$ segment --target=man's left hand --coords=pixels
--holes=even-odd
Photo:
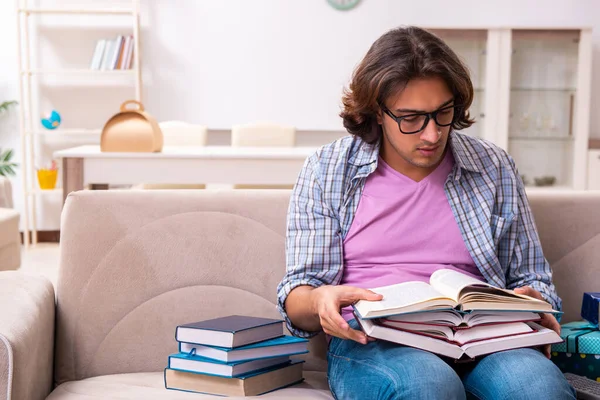
[[[556,319],[552,314],[547,314],[543,313],[545,314],[541,314],[541,320],[539,324],[549,329],[553,330],[559,334],[561,329],[560,325]],[[522,294],[544,301],[546,301],[542,296],[540,292],[528,286],[524,286],[526,287],[517,288],[513,291],[518,294]],[[550,353],[551,345],[543,345],[543,351],[547,358],[550,358]]]

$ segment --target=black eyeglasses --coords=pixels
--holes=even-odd
[[[443,127],[450,126],[455,121],[455,117],[459,115],[462,108],[460,105],[455,105],[445,106],[435,111],[428,113],[418,113],[406,115],[399,117],[395,116],[388,108],[381,104],[380,107],[384,112],[397,122],[400,130],[403,134],[414,134],[420,132],[425,129],[430,120],[432,117],[437,125]]]

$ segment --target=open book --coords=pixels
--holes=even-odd
[[[483,340],[475,341],[461,345],[420,334],[412,333],[379,325],[372,320],[362,320],[357,318],[362,330],[369,336],[375,338],[405,345],[425,350],[444,356],[456,359],[471,359],[483,355],[518,348],[540,346],[546,344],[559,343],[563,341],[558,334],[552,330],[543,327],[533,322],[524,323],[532,330],[530,332]]]
[[[393,323],[418,324],[432,326],[446,326],[455,329],[466,329],[474,327],[516,322],[540,321],[541,317],[540,314],[532,312],[510,311],[503,312],[483,311],[471,311],[465,312],[452,309],[445,310],[409,313],[392,316],[382,319],[382,323],[388,322]]]
[[[466,311],[473,310],[516,311],[523,311],[553,313],[560,313],[552,309],[549,303],[524,295],[515,293],[511,290],[498,288],[490,284],[453,270],[445,269],[436,271],[431,275],[429,284],[418,281],[406,282],[389,286],[371,289],[372,291],[383,295],[383,299],[379,301],[371,301],[361,300],[354,304],[354,310],[362,319],[377,318],[406,313],[445,309],[454,309]]]

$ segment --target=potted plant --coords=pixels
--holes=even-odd
[[[0,148],[0,176],[6,177],[16,175],[15,170],[18,166],[18,164],[12,161],[14,154],[13,149],[4,149]],[[0,104],[0,115],[6,112],[12,107],[18,103],[15,101],[6,101]]]

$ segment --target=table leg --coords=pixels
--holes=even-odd
[[[63,161],[63,205],[69,193],[74,191],[83,190],[83,158],[64,158]]]

